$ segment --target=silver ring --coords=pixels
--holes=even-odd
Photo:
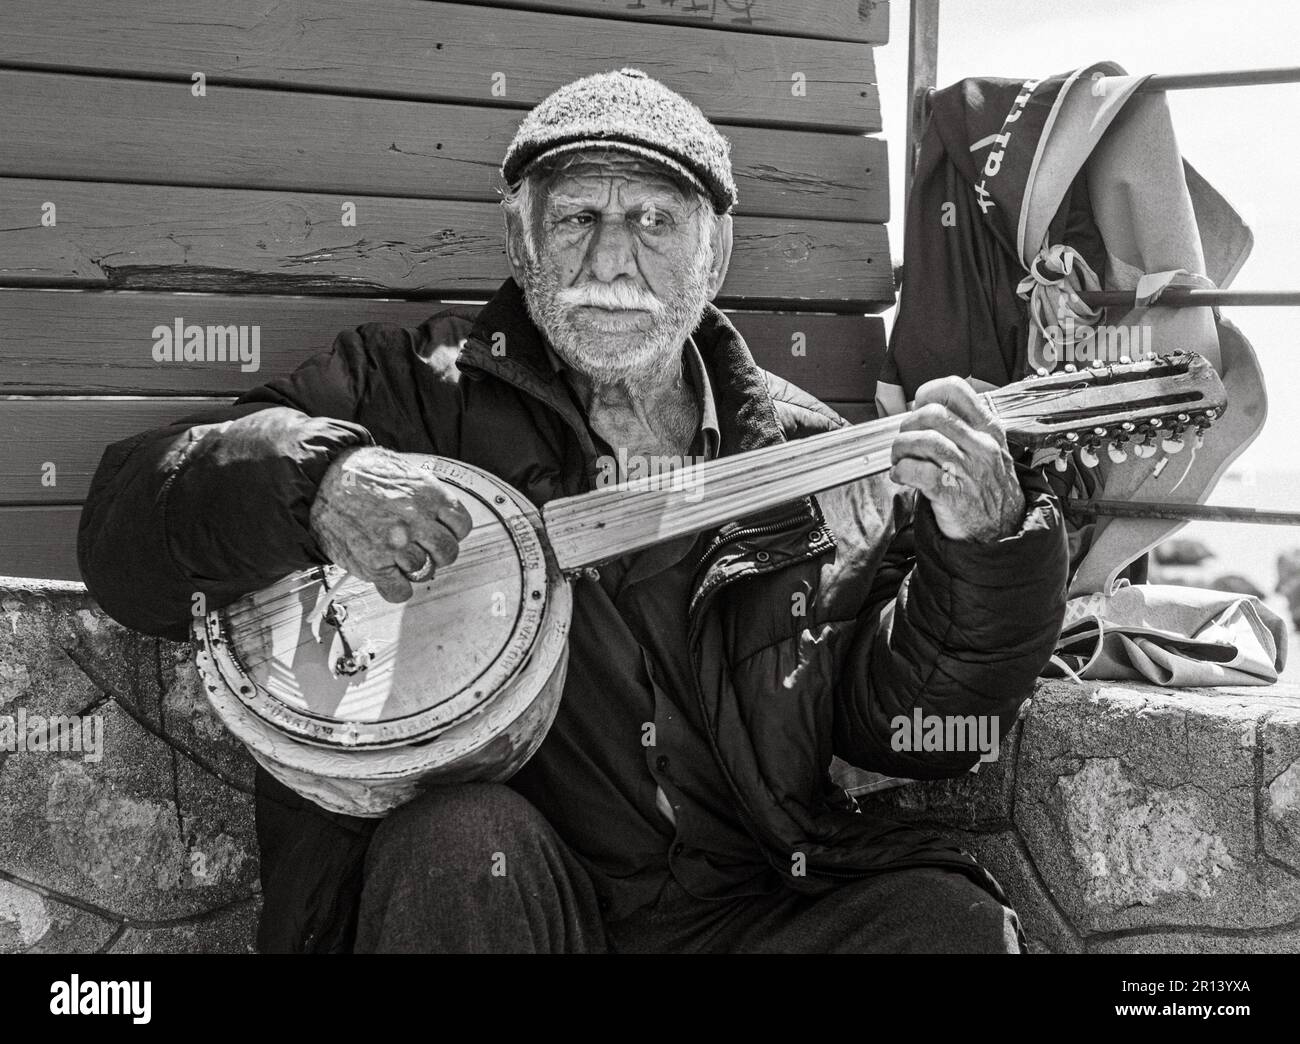
[[[424,563],[416,571],[410,571],[402,570],[403,575],[412,583],[419,583],[428,580],[433,574],[435,570],[435,564],[431,555],[426,550]]]

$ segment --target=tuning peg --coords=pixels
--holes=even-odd
[[[1093,468],[1097,467],[1099,463],[1099,459],[1092,445],[1086,445],[1079,448],[1079,457],[1084,466],[1088,468]]]
[[[1107,451],[1109,459],[1115,463],[1124,463],[1128,458],[1127,454],[1118,442],[1112,441],[1107,444]]]
[[[1060,453],[1055,459],[1053,463],[1055,469],[1059,472],[1064,472],[1068,469],[1069,458],[1067,453]]]
[[[1136,456],[1144,459],[1152,457],[1156,451],[1156,447],[1153,442],[1144,440],[1133,444],[1133,451]]]
[[[1161,447],[1166,453],[1171,455],[1179,453],[1184,449],[1185,445],[1181,438],[1166,438],[1161,440]]]

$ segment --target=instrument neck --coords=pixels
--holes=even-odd
[[[804,496],[888,470],[891,465],[891,452],[903,415],[879,419],[682,468],[547,503],[543,511],[548,538],[563,571],[579,569],[684,535],[691,534],[794,501]]]

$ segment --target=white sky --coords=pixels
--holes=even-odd
[[[1132,73],[1173,73],[1300,65],[1300,3],[1288,0],[1006,0],[943,0],[940,18],[938,86],[970,76],[1041,77],[1108,58]],[[1238,209],[1255,234],[1254,250],[1233,285],[1234,289],[1300,289],[1300,267],[1291,264],[1300,248],[1300,88],[1299,84],[1169,92],[1171,110],[1183,155]],[[1300,437],[1300,308],[1240,308],[1223,310],[1257,348],[1269,390],[1270,414],[1264,432],[1238,463],[1262,470],[1300,467],[1289,452]],[[891,5],[891,41],[876,53],[886,139],[890,147],[892,203],[891,244],[895,257],[901,257],[909,2],[896,0]],[[1300,510],[1300,487],[1292,500]]]

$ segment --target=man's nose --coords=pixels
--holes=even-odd
[[[604,218],[598,222],[589,252],[588,260],[592,276],[602,282],[611,282],[620,277],[636,275],[633,235],[626,222],[620,216],[616,218]]]

